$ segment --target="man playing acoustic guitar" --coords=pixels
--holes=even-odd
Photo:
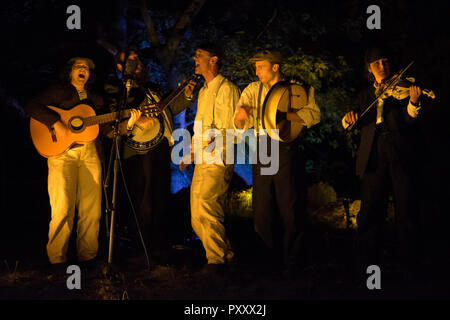
[[[89,261],[97,257],[99,224],[101,213],[101,164],[99,156],[101,144],[97,140],[82,144],[74,144],[61,154],[48,157],[48,187],[51,209],[51,218],[48,237],[47,252],[51,264],[67,263],[67,251],[75,213],[75,206],[78,210],[77,241],[78,261]],[[34,119],[46,125],[57,139],[63,139],[69,134],[70,130],[57,112],[47,107],[52,106],[67,110],[81,103],[87,104],[99,111],[103,106],[103,98],[91,90],[88,85],[92,80],[91,73],[95,66],[92,59],[76,57],[68,60],[64,74],[64,83],[52,86],[29,101],[25,108],[26,112]]]

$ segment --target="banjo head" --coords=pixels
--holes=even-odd
[[[269,91],[264,101],[262,111],[262,118],[263,128],[267,130],[268,135],[272,138],[284,142],[291,142],[299,135],[303,127],[302,123],[287,121],[286,116],[287,112],[294,112],[307,104],[307,94],[304,88],[300,85],[296,83],[291,83],[286,81],[282,81],[275,84]],[[273,129],[278,129],[279,133],[277,134]]]
[[[137,126],[133,129],[133,136],[126,139],[126,144],[132,149],[138,152],[146,153],[148,151],[154,148],[163,140],[164,136],[164,118],[162,114],[159,114],[155,119],[157,120],[153,125],[146,129],[142,129]]]

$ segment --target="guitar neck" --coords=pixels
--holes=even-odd
[[[114,111],[116,112],[113,112],[101,115],[89,117],[85,118],[84,121],[86,126],[90,126],[100,124],[111,122],[115,121],[118,117],[119,111]],[[128,118],[131,114],[131,110],[129,109],[125,109],[121,111],[120,119],[124,118]]]

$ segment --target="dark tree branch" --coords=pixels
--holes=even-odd
[[[163,66],[167,71],[172,63],[175,52],[176,51],[183,36],[184,32],[198,13],[206,1],[207,0],[193,0],[184,12],[176,24],[170,32],[170,36],[164,49],[161,56],[164,57],[164,61],[162,61]]]
[[[190,24],[193,19],[198,13],[206,1],[207,0],[193,0],[180,18],[176,25],[175,25],[173,30],[175,33],[179,33],[183,31]]]
[[[146,25],[147,29],[152,45],[156,48],[160,48],[161,44],[160,40],[154,27],[153,21],[152,20],[148,12],[147,6],[146,4],[146,0],[141,0],[139,6],[140,11],[143,19]]]
[[[267,30],[270,25],[275,19],[278,13],[278,9],[276,8],[272,16],[267,23],[265,27],[256,38],[257,41],[263,33]]]

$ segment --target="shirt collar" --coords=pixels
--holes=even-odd
[[[215,78],[207,84],[205,80],[204,86],[206,89],[213,88],[219,85],[219,84],[224,77],[220,74],[217,74]]]
[[[269,89],[269,84],[267,83],[263,83],[259,80],[262,84],[264,88]],[[279,82],[285,81],[287,80],[283,77],[281,77],[278,82],[276,82],[273,86]]]

